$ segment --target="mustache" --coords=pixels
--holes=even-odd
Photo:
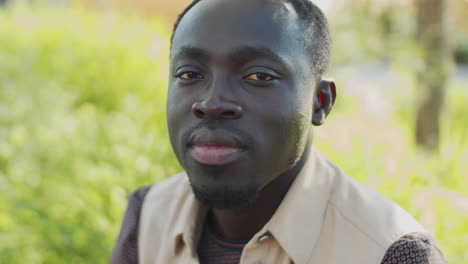
[[[208,120],[203,120],[195,126],[188,129],[183,135],[183,142],[188,143],[190,138],[196,133],[201,130],[205,130],[206,129],[223,133],[231,136],[236,138],[241,141],[242,144],[248,146],[252,146],[255,141],[251,135],[236,127],[226,123],[222,123],[218,121]]]

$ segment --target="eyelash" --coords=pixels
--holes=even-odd
[[[267,73],[257,72],[259,73],[253,73],[248,75],[243,78],[246,79],[248,78],[247,77],[254,75],[257,75],[257,80],[248,79],[249,80],[256,81],[265,81],[263,82],[272,81],[277,79],[279,78],[275,76]],[[261,75],[263,75],[263,77],[265,77],[269,80],[260,80],[263,79],[258,77]]]
[[[266,82],[273,81],[280,78],[273,75],[266,73],[259,72],[255,73],[249,74],[243,77],[243,79],[259,82]],[[187,72],[182,72],[176,75],[175,77],[184,80],[197,80],[204,79],[203,75],[199,73],[191,71],[185,71]],[[249,79],[248,77],[253,75],[257,75],[256,81],[255,79]],[[201,76],[199,77],[192,77],[188,76],[185,78],[181,76],[186,75],[190,75]],[[265,78],[263,78],[259,76],[263,76]]]
[[[196,72],[190,71],[185,71],[187,72],[182,72],[176,75],[175,77],[185,80],[202,79],[204,78],[202,74]],[[184,78],[181,76],[185,75],[185,74],[201,76],[201,78],[193,78],[187,77],[189,78]]]

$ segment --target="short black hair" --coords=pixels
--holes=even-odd
[[[311,0],[275,0],[278,1],[285,1],[290,3],[297,13],[305,33],[303,37],[304,44],[309,53],[312,63],[312,67],[313,73],[317,76],[323,76],[328,70],[330,64],[331,52],[331,46],[332,42],[327,20],[321,9],[314,4]],[[193,0],[184,10],[179,16],[174,26],[171,38],[171,46],[174,35],[182,19],[191,8],[202,0]]]

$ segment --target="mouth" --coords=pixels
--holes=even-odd
[[[188,148],[190,156],[199,163],[204,165],[219,166],[226,165],[234,162],[240,158],[247,148],[236,136],[225,130],[216,130],[200,129],[189,138]]]

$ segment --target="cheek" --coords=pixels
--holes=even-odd
[[[176,106],[174,104],[172,100],[168,96],[166,112],[167,118],[167,126],[169,131],[169,135],[172,141],[174,134],[177,130],[177,123],[178,118],[177,117],[178,115],[177,110],[178,110]]]
[[[169,137],[174,150],[176,153],[181,151],[180,146],[181,141],[182,143],[182,138],[184,126],[188,125],[188,119],[191,114],[191,105],[189,102],[188,98],[180,93],[180,89],[173,89],[169,88],[166,111],[167,119],[167,125],[169,133]]]
[[[169,88],[167,100],[167,117],[169,129],[177,128],[184,123],[186,118],[190,116],[192,103],[190,103],[190,97],[188,94],[184,93],[182,89],[173,88]],[[176,132],[178,131],[173,131]]]
[[[273,126],[277,129],[282,132],[281,137],[285,140],[294,139],[300,137],[310,128],[309,122],[310,124],[312,113],[312,103],[307,103],[309,95],[303,94],[293,94],[295,95],[282,96],[280,101],[274,104],[273,110],[271,113],[265,113],[271,118],[266,118],[271,124]]]
[[[307,93],[308,94],[301,94],[299,99],[299,97],[295,99],[296,104],[294,105],[294,109],[291,109],[290,119],[288,122],[289,132],[289,136],[293,142],[290,144],[293,148],[291,152],[297,151],[296,155],[301,155],[307,143],[308,136],[309,136],[312,125],[312,117],[313,107],[312,98],[311,94]]]
[[[311,126],[310,118],[311,111],[297,106],[288,116],[283,125],[281,126],[283,131],[282,148],[283,148],[289,164],[294,163],[301,157],[307,143],[307,140]]]
[[[305,101],[297,96],[282,96],[280,101],[265,105],[269,107],[260,107],[256,110],[263,128],[261,140],[264,141],[265,151],[268,153],[275,153],[276,166],[275,170],[283,170],[291,165],[291,163],[295,163],[302,154],[306,145],[311,125],[312,104],[301,103]],[[271,159],[264,162],[271,163]],[[265,156],[271,157],[271,154]]]

